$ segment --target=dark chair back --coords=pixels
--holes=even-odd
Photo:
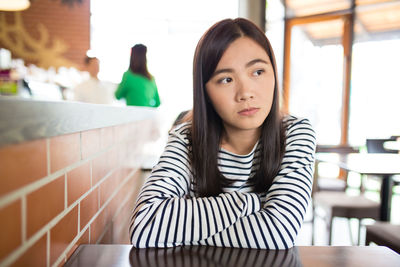
[[[387,139],[368,139],[366,140],[367,152],[370,153],[398,153],[398,151],[394,150],[387,149],[384,147],[384,143],[388,141],[394,141],[397,139],[393,138],[389,138]]]

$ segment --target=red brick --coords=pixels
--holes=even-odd
[[[113,221],[113,241],[114,243],[123,244],[129,244],[129,232],[128,234],[130,216],[131,216],[134,207],[134,203],[130,201],[128,201],[122,206],[120,211],[116,216]]]
[[[64,175],[46,185],[31,193],[27,197],[27,235],[29,239],[32,235],[36,232],[60,213],[64,210],[65,180]]]
[[[105,180],[100,184],[100,206],[101,208],[104,204],[110,197],[116,189],[118,186],[118,179],[117,181],[118,176],[118,172],[114,172]]]
[[[100,155],[92,161],[92,168],[93,182],[93,186],[97,184],[102,178],[104,178],[109,171],[108,160],[108,154],[106,153],[104,153]]]
[[[22,242],[21,223],[21,200],[18,200],[0,209],[0,237],[1,235],[0,242],[0,261],[7,255],[19,246],[20,246]]]
[[[89,191],[91,187],[90,176],[90,162],[88,162],[78,167],[67,173],[67,192],[68,206],[70,205],[88,191]]]
[[[29,248],[16,262],[11,265],[14,266],[26,266],[39,267],[46,266],[47,264],[47,256],[46,258],[47,252],[47,234],[46,234],[42,237]]]
[[[66,167],[74,163],[79,161],[81,157],[80,154],[80,133],[71,134],[55,137],[50,139],[50,168],[52,173],[58,170]]]
[[[98,197],[99,199],[98,192],[98,188],[97,186],[95,190],[94,190],[80,202],[80,229],[83,229],[86,225],[92,218],[95,215],[99,208],[98,203]]]
[[[104,231],[107,223],[106,218],[106,212],[107,211],[103,210],[90,225],[90,243],[92,244],[96,244],[99,238]]]
[[[78,206],[75,206],[72,210],[61,219],[50,231],[50,264],[53,264],[64,251],[77,235],[78,223]]]
[[[68,260],[76,249],[80,244],[89,244],[89,230],[86,230],[85,232],[80,238],[67,253],[67,260]]]
[[[28,142],[4,147],[0,149],[0,192],[0,196],[10,192],[46,176],[47,174],[47,163],[46,140],[42,139],[37,141]]]
[[[108,147],[112,145],[114,141],[114,131],[113,133],[114,128],[112,127],[108,127],[106,128],[102,128],[100,132],[101,149],[107,148]]]
[[[142,172],[139,170],[135,172],[132,177],[130,177],[127,183],[122,187],[121,194],[127,196],[125,195],[133,194],[137,195],[139,192],[144,182],[144,180],[142,176]],[[125,176],[124,179],[126,178]]]
[[[118,150],[117,148],[118,154],[119,164],[126,165],[124,164],[128,163],[129,152],[127,147],[126,144],[121,144],[120,146],[119,144]]]
[[[98,243],[101,244],[112,244],[113,242],[113,225],[111,221],[107,226],[105,232],[102,236]]]
[[[118,167],[119,160],[118,156],[119,154],[117,150],[117,148],[112,148],[114,149],[109,150],[107,154],[107,169],[110,170],[114,169],[117,165]]]
[[[81,133],[82,151],[82,158],[85,159],[89,157],[100,150],[100,132],[99,128],[94,130],[86,131]]]

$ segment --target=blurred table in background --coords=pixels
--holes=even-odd
[[[395,150],[399,151],[400,154],[400,141],[400,140],[396,140],[398,141],[388,141],[383,144],[385,149],[394,150]]]
[[[346,156],[339,156],[334,153],[317,153],[316,159],[320,161],[334,164],[348,171],[356,172],[362,175],[374,175],[382,179],[380,193],[380,201],[381,205],[380,218],[383,221],[390,221],[391,201],[393,180],[392,182],[391,175],[400,174],[400,154],[383,154],[379,153],[371,154],[353,153]]]

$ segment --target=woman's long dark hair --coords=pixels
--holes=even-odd
[[[222,120],[215,110],[206,92],[206,86],[223,54],[230,44],[239,38],[245,36],[255,41],[265,50],[269,57],[274,71],[275,81],[273,100],[270,112],[262,126],[260,140],[260,165],[253,178],[255,192],[267,192],[279,170],[285,150],[285,129],[280,112],[277,73],[275,58],[271,45],[263,32],[255,24],[245,19],[239,18],[234,20],[230,19],[222,20],[211,27],[201,38],[196,48],[193,66],[193,112],[191,134],[191,157],[194,179],[194,186],[198,196],[215,196],[222,192],[222,186],[228,182],[218,169],[218,156],[223,128]]]
[[[145,77],[150,80],[152,77],[147,68],[147,57],[146,59],[147,48],[145,45],[141,44],[137,44],[131,48],[130,66],[129,67],[130,71],[134,73],[139,74]]]

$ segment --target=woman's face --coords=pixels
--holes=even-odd
[[[275,83],[274,71],[269,57],[266,52],[258,43],[247,37],[241,37],[228,46],[209,81],[206,84],[207,93],[216,111],[223,121],[224,127],[228,133],[240,131],[260,131],[260,127],[268,115],[272,106]]]

